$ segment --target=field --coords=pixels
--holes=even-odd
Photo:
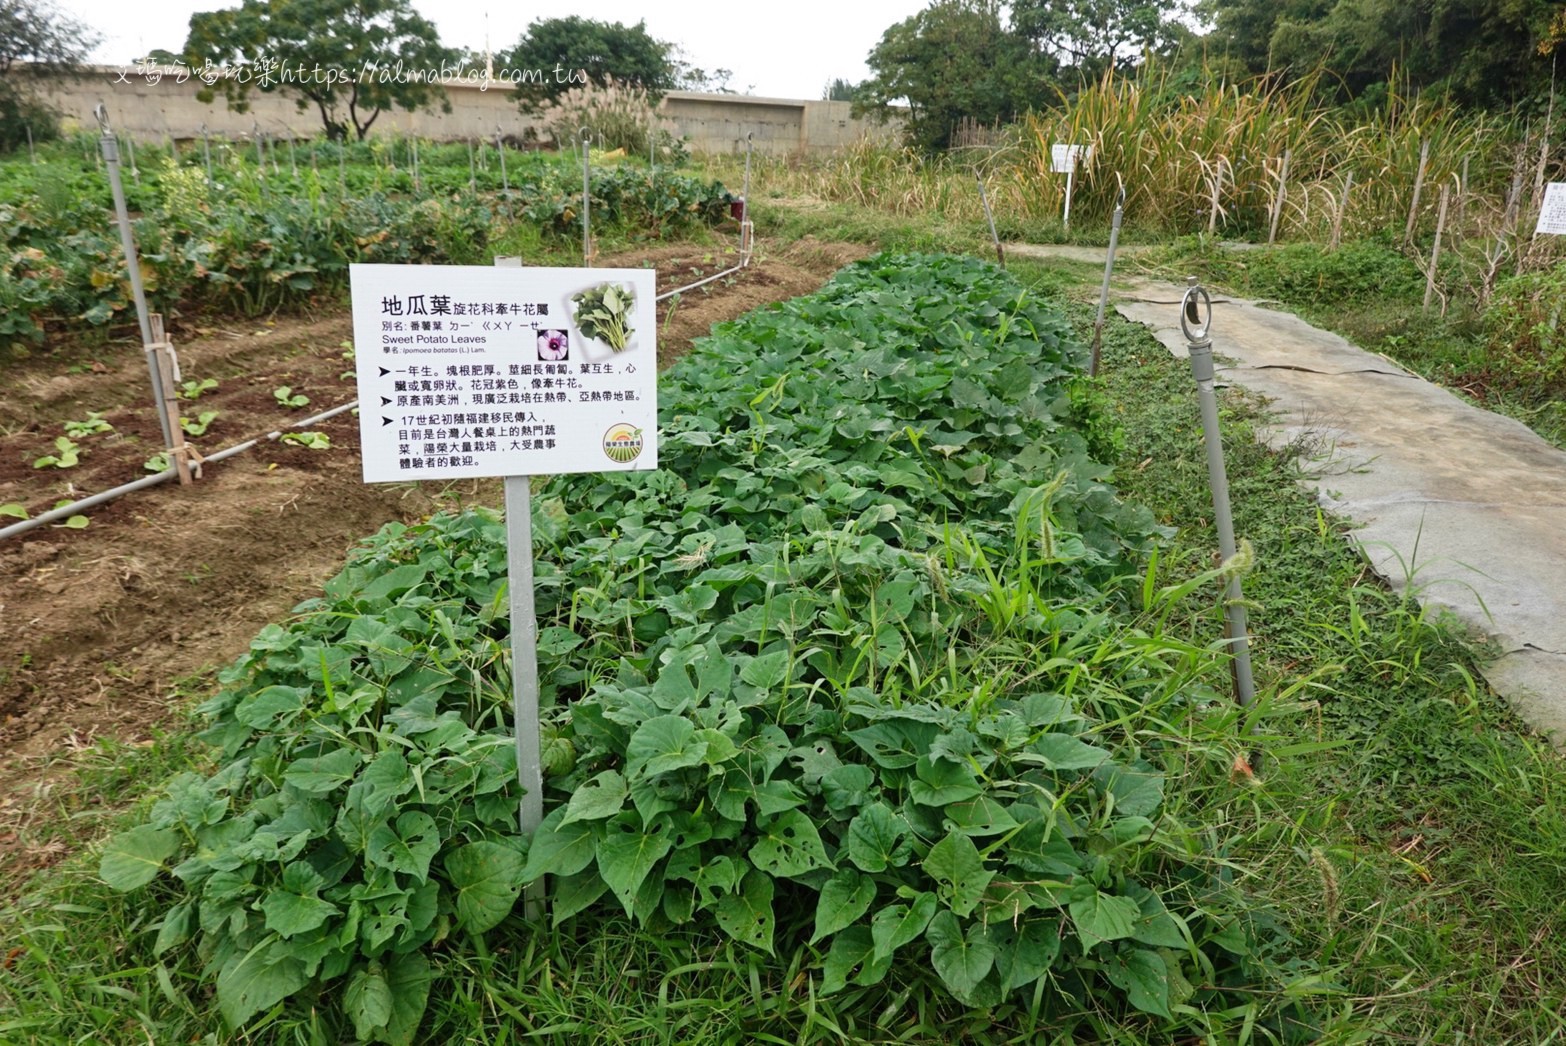
[[[155,487],[91,511],[85,527],[41,528],[0,547],[6,606],[0,675],[0,865],[7,873],[0,1041],[1169,1042],[1545,1041],[1560,1033],[1565,954],[1554,939],[1566,828],[1555,802],[1566,768],[1482,686],[1466,641],[1368,576],[1337,522],[1292,488],[1294,463],[1251,439],[1263,407],[1231,396],[1223,416],[1247,557],[1215,563],[1189,374],[1139,329],[1111,320],[1100,379],[1082,375],[1098,279],[1093,266],[1018,260],[998,271],[959,172],[867,151],[847,193],[841,163],[757,171],[755,263],[660,311],[662,469],[652,474],[561,477],[534,490],[549,816],[533,840],[516,835],[498,483],[365,487],[347,414],[212,467],[195,488]],[[340,262],[378,245],[334,224],[333,178],[423,221],[426,261],[521,253],[537,263],[580,264],[558,161],[515,158],[505,194],[461,153],[424,147],[419,187],[390,153],[261,174],[242,153],[222,160],[234,194],[183,209],[166,195],[205,181],[200,154],[145,160],[142,214],[169,218],[153,272],[191,390],[181,409],[213,448],[276,430],[353,397]],[[14,222],[12,282],[36,304],[16,327],[0,421],[0,500],[28,514],[140,474],[159,441],[115,276],[93,281],[112,250],[84,251],[81,273],[50,263],[42,225]],[[1359,291],[1337,323],[1403,339],[1437,377],[1493,376],[1474,392],[1549,423],[1550,376],[1507,384],[1482,348],[1508,315],[1490,300],[1449,321],[1421,324],[1418,255],[1376,237],[1237,255],[1143,210],[1136,239],[1162,242],[1131,264],[1185,271],[1301,306]],[[599,232],[595,265],[653,265],[662,291],[730,266],[737,230],[718,203],[739,172],[718,162],[668,177],[680,222],[630,201]],[[218,226],[286,212],[293,198],[317,201],[277,238],[319,250],[284,267],[208,266]],[[1263,696],[1249,712],[1234,708],[1218,632],[1222,582],[1245,570]],[[1076,238],[1103,236],[1102,184],[1090,187]],[[1014,230],[1041,232],[1051,219],[1000,192]],[[541,921],[525,917],[522,885],[547,878],[553,901]],[[16,214],[38,205],[15,163],[4,169]],[[657,183],[626,165],[595,196]],[[1544,255],[1515,278],[1554,279]]]

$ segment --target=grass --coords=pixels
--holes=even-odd
[[[1563,1038],[1566,941],[1559,925],[1566,885],[1566,822],[1560,814],[1566,766],[1478,680],[1471,650],[1457,634],[1368,575],[1346,529],[1295,487],[1293,461],[1254,442],[1258,407],[1231,396],[1222,409],[1237,531],[1255,547],[1255,565],[1246,577],[1269,756],[1258,779],[1182,798],[1226,849],[1257,916],[1291,943],[1274,955],[1276,978],[1226,1012],[1207,1014],[1212,1042],[1545,1042]],[[1156,1027],[1083,1011],[1074,1024],[1043,1025],[1025,1010],[968,1013],[931,991],[928,971],[902,970],[899,982],[822,999],[815,994],[808,949],[769,960],[710,938],[644,936],[620,919],[534,932],[516,922],[482,942],[449,942],[433,956],[445,979],[422,1031],[428,1041],[621,1043],[1162,1042]],[[149,957],[157,916],[102,888],[86,855],[32,882],[0,919],[10,953],[0,980],[0,1042],[227,1041],[189,956]],[[1110,316],[1096,396],[1113,427],[1101,440],[1116,455],[1118,485],[1177,531],[1156,566],[1158,583],[1173,583],[1210,567],[1214,541],[1192,380],[1187,369],[1144,331]],[[75,756],[83,772],[38,815],[39,823],[58,819],[60,838],[98,837],[116,818],[95,811],[126,807],[195,756],[185,731],[177,729],[132,752],[104,748]],[[961,244],[968,230],[835,208],[803,217],[757,209],[777,234],[801,232],[932,246]],[[347,1042],[352,1031],[329,1011],[302,1006],[263,1017],[240,1041],[306,1043]],[[1097,287],[1084,267],[1014,260],[1010,268],[1044,293],[1068,298],[1078,330],[1089,331]],[[1185,600],[1168,626],[1198,645],[1214,641],[1221,622],[1211,599]]]

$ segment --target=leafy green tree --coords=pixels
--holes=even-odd
[[[655,39],[647,32],[645,21],[629,26],[574,16],[534,19],[515,48],[504,56],[506,67],[523,74],[516,93],[524,112],[539,112],[551,101],[570,90],[589,83],[602,87],[611,81],[641,87],[655,100],[665,92],[681,85],[673,45]]]
[[[823,100],[834,101],[854,101],[858,98],[860,91],[860,86],[848,80],[841,78],[834,78],[828,83],[823,92]]]
[[[887,29],[867,60],[874,75],[860,86],[855,111],[886,117],[906,102],[906,133],[910,144],[928,151],[946,148],[958,123],[967,118],[984,124],[1011,121],[1046,98],[1053,79],[1053,61],[1032,51],[1027,40],[1003,24],[1000,4],[991,0],[938,0],[927,9]]]
[[[209,102],[221,91],[232,110],[246,111],[251,90],[294,94],[300,112],[314,104],[330,137],[344,138],[349,128],[362,140],[381,113],[395,107],[410,111],[438,104],[449,113],[450,106],[437,78],[459,66],[459,52],[441,45],[435,25],[414,11],[409,0],[244,0],[240,7],[191,15],[184,60],[199,70],[227,67],[227,73],[199,89],[198,97]]]
[[[47,0],[0,0],[0,150],[9,150],[26,141],[29,130],[36,139],[52,135],[55,127],[53,115],[22,86],[13,75],[13,69],[19,63],[47,71],[59,71],[76,66],[99,39],[88,27],[63,13]]]
[[[1012,7],[1015,29],[1042,51],[1057,56],[1063,64],[1075,68],[1083,79],[1096,79],[1107,70],[1134,64],[1146,50],[1165,51],[1184,34],[1174,16],[1185,8],[1181,0],[1014,0]]]
[[[1560,11],[1560,0],[1205,0],[1199,9],[1216,26],[1208,41],[1210,52],[1219,50],[1242,62],[1250,72],[1303,76],[1319,67],[1330,75],[1324,80],[1346,97],[1376,96],[1395,71],[1412,88],[1448,91],[1459,103],[1502,106],[1547,89],[1550,74],[1551,28]]]

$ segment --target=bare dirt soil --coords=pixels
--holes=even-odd
[[[0,542],[0,879],[18,887],[26,872],[49,865],[72,847],[60,842],[58,792],[70,792],[76,754],[102,739],[143,744],[216,669],[239,655],[257,631],[318,591],[354,543],[391,520],[411,521],[457,503],[499,504],[499,483],[366,485],[361,480],[356,417],[347,413],[310,428],[329,437],[330,449],[318,450],[271,441],[208,468],[189,489],[168,482],[90,510],[85,530],[46,526]],[[0,504],[22,503],[30,515],[146,475],[145,460],[161,448],[143,355],[131,346],[60,374],[60,357],[83,359],[69,348],[9,364],[0,391]],[[273,431],[292,432],[300,419],[354,399],[352,363],[343,355],[353,334],[348,309],[337,305],[305,317],[192,323],[171,329],[186,379],[216,378],[220,386],[180,406],[187,417],[218,411],[197,447],[207,453]],[[775,254],[759,246],[752,266],[660,306],[659,360],[666,366],[713,326],[766,303],[811,292],[839,267],[866,253],[858,247],[805,240]],[[732,266],[734,255],[689,245],[672,245],[601,260],[602,266],[656,266],[660,293]],[[82,420],[99,411],[114,431],[80,438],[81,462],[72,468],[32,467],[69,422]],[[285,385],[311,402],[295,410],[279,405],[273,390]]]

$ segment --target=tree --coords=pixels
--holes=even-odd
[[[0,150],[9,150],[26,141],[29,133],[38,138],[52,135],[55,127],[53,115],[15,80],[12,74],[16,63],[26,63],[32,70],[63,71],[77,66],[100,38],[86,26],[64,14],[48,0],[0,0]]]
[[[517,96],[524,112],[537,113],[558,96],[589,83],[602,87],[614,82],[641,87],[655,101],[665,92],[679,87],[679,73],[672,45],[652,38],[642,21],[632,27],[574,16],[533,20],[515,48],[505,56],[505,66],[519,76]]]
[[[956,124],[965,119],[986,123],[1010,121],[1046,99],[1055,63],[1046,56],[1035,55],[1026,40],[1003,25],[1000,5],[994,0],[937,0],[929,8],[887,29],[867,60],[874,75],[860,86],[854,111],[887,117],[901,101],[908,105],[906,133],[911,144],[928,151],[948,147]]]
[[[852,102],[858,99],[860,92],[860,85],[855,84],[851,81],[841,78],[833,78],[825,87],[823,93],[823,100],[832,101],[847,101]]]
[[[192,14],[184,60],[199,70],[226,67],[221,76],[197,93],[206,102],[222,91],[231,109],[246,111],[250,91],[293,93],[302,112],[314,104],[330,137],[345,137],[349,126],[362,140],[383,111],[396,107],[411,111],[439,103],[444,111],[451,111],[438,77],[459,67],[459,53],[440,44],[435,26],[412,9],[409,0],[244,0],[239,8]]]
[[[1013,0],[1013,19],[1016,30],[1042,51],[1057,56],[1064,65],[1075,67],[1083,80],[1097,80],[1108,70],[1134,64],[1146,50],[1164,51],[1183,34],[1175,15],[1185,7],[1181,0]]]

